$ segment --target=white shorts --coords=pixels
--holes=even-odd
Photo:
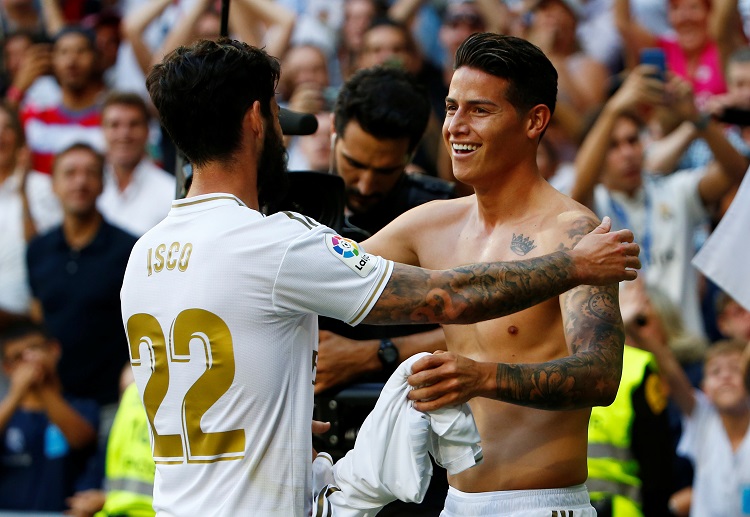
[[[474,493],[466,493],[449,486],[444,509],[439,517],[596,517],[596,511],[591,505],[587,489],[584,484],[572,487],[557,489],[502,491]]]

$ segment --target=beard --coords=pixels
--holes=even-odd
[[[289,184],[287,165],[288,155],[282,139],[273,129],[272,125],[267,123],[266,127],[263,150],[258,161],[258,176],[257,180],[258,186],[258,196],[261,209],[264,213],[272,213],[276,211],[278,203],[285,198]]]

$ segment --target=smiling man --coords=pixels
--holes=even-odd
[[[157,166],[148,156],[146,150],[149,134],[149,114],[145,101],[136,93],[113,92],[105,100],[102,112],[102,124],[106,145],[106,159],[104,183],[104,190],[97,203],[100,212],[111,222],[137,236],[142,235],[165,217],[169,211],[176,192],[175,177]]]
[[[617,392],[622,366],[624,334],[618,305],[617,284],[600,287],[581,286],[513,315],[471,325],[443,325],[448,351],[428,356],[415,363],[409,382],[415,387],[410,394],[417,409],[425,411],[469,400],[482,440],[484,463],[449,478],[450,487],[442,515],[532,516],[567,515],[586,517],[595,515],[584,483],[587,477],[587,428],[592,405],[610,405]],[[476,195],[422,205],[408,212],[364,243],[368,251],[420,267],[444,269],[483,260],[514,260],[539,256],[554,250],[569,249],[599,222],[592,212],[550,186],[540,175],[536,162],[537,148],[555,108],[558,74],[543,52],[523,39],[482,32],[468,38],[457,50],[455,69],[447,97],[443,136],[451,156],[455,178],[473,187]]]

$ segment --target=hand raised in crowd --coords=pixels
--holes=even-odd
[[[13,80],[12,86],[24,93],[29,89],[36,79],[51,72],[52,68],[52,52],[50,44],[33,44],[25,51],[23,59]]]
[[[324,87],[314,82],[306,82],[298,85],[293,92],[289,101],[289,108],[292,110],[307,113],[317,113],[323,110],[325,105]]]
[[[622,317],[628,344],[653,352],[658,348],[667,345],[666,336],[662,327],[660,317],[649,298],[644,281],[639,279],[634,282],[625,284],[621,290],[619,299]]]
[[[667,104],[670,112],[682,121],[695,121],[700,117],[700,113],[696,105],[693,89],[689,82],[678,76],[672,75],[669,79],[666,85],[667,99]]]
[[[360,342],[346,338],[328,331],[319,331],[319,343],[317,369],[315,385],[315,394],[321,393],[334,386],[341,385],[352,381],[368,371],[376,371],[381,365],[377,357],[378,341]]]
[[[641,107],[652,107],[664,104],[665,100],[665,83],[654,75],[657,71],[656,67],[649,65],[639,65],[632,70],[617,91],[610,99],[605,107],[619,113]]]

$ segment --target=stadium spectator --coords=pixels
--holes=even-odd
[[[97,201],[98,210],[111,223],[136,236],[140,236],[164,218],[171,207],[176,191],[175,177],[157,166],[147,155],[146,147],[149,135],[149,112],[145,101],[136,93],[111,92],[105,100],[102,109],[102,124],[106,144],[104,189]]]
[[[29,149],[32,154],[32,168],[50,174],[53,159],[58,152],[75,142],[86,142],[99,151],[104,150],[104,144],[100,118],[102,97],[105,91],[97,61],[98,60],[93,33],[80,27],[71,26],[65,28],[56,36],[52,54],[52,64],[54,73],[61,90],[61,99],[59,103],[49,106],[41,106],[26,104],[21,113]]]
[[[38,233],[43,233],[53,226],[59,224],[62,218],[59,203],[52,190],[51,180],[49,176],[29,169],[23,130],[16,111],[0,103],[0,323],[14,314],[28,314],[31,300],[25,258],[27,242]]]
[[[693,332],[705,335],[700,310],[697,275],[690,263],[694,253],[693,237],[697,227],[705,222],[707,217],[706,206],[716,202],[734,185],[741,181],[747,167],[746,160],[727,142],[722,130],[714,121],[700,117],[694,102],[690,86],[678,77],[673,77],[668,85],[648,75],[652,70],[645,66],[635,68],[614,96],[608,101],[586,137],[576,158],[576,178],[570,196],[590,207],[599,215],[611,214],[615,227],[632,227],[641,246],[646,284],[658,286],[681,308],[683,319]],[[716,158],[709,166],[698,171],[682,171],[663,177],[656,177],[643,170],[643,146],[640,133],[642,123],[634,112],[641,105],[652,106],[662,104],[666,87],[670,90],[673,99],[672,110],[693,125],[693,129],[708,142]]]
[[[61,345],[41,327],[26,320],[19,320],[0,332],[0,349],[4,371],[11,378],[10,391],[0,402],[0,510],[14,510],[59,512],[65,509],[65,498],[72,494],[86,463],[85,458],[95,443],[98,420],[98,408],[95,401],[64,396],[56,366],[61,356]]]
[[[27,257],[30,284],[33,297],[32,314],[37,321],[43,321],[50,332],[61,344],[62,355],[58,369],[63,392],[68,395],[93,399],[100,405],[99,462],[100,472],[91,471],[91,484],[100,483],[103,475],[104,453],[107,437],[119,399],[119,375],[128,360],[127,340],[122,328],[119,295],[126,264],[136,238],[104,220],[96,207],[96,201],[103,188],[104,158],[87,144],[74,144],[56,155],[52,177],[53,187],[63,209],[63,224],[29,242]]]

